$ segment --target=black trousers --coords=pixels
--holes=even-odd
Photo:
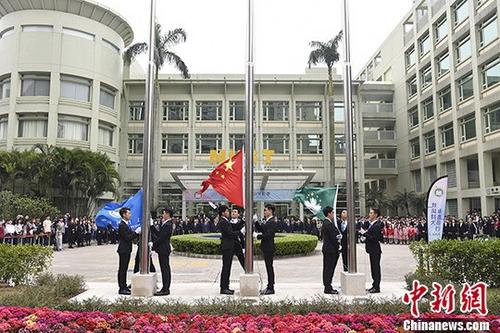
[[[127,273],[128,267],[130,260],[131,254],[130,252],[128,253],[119,253],[119,259],[118,280],[118,284],[120,289],[125,289],[127,286]]]
[[[245,269],[245,256],[244,256],[242,248],[240,244],[235,244],[233,252],[237,257],[242,268]]]
[[[371,253],[369,254],[370,262],[371,274],[373,281],[372,287],[376,289],[380,289],[381,275],[380,263],[381,259],[381,253]]]
[[[333,289],[332,284],[333,277],[334,275],[334,271],[338,261],[339,257],[339,253],[335,253],[323,253],[323,281],[324,289],[327,290],[331,290]]]
[[[163,285],[161,290],[166,291],[170,289],[171,279],[171,271],[169,263],[169,255],[167,254],[159,254],[159,258],[160,266],[162,277],[162,281]]]
[[[136,253],[134,267],[134,273],[135,273],[139,272],[140,268],[140,262],[141,254],[140,245]],[[152,260],[151,255],[150,256],[150,266],[149,271],[152,272],[156,272],[156,270]]]
[[[343,267],[343,271],[348,271],[348,255],[347,246],[343,246],[341,251],[342,257]]]
[[[269,289],[274,290],[275,278],[273,265],[273,261],[274,253],[270,253],[264,252],[263,255],[265,263],[267,274],[267,281],[268,281],[267,285],[267,289]]]
[[[222,253],[222,270],[220,282],[220,288],[223,289],[227,289],[229,288],[230,280],[230,275],[233,257],[233,251],[231,250],[223,250]]]

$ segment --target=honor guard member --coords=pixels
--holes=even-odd
[[[170,294],[171,275],[171,271],[169,263],[169,256],[171,252],[170,241],[172,235],[173,229],[173,223],[172,219],[174,214],[173,210],[169,208],[164,208],[162,214],[163,212],[162,221],[159,230],[153,242],[153,250],[157,252],[159,258],[160,268],[162,276],[162,286],[161,290],[155,293],[155,296],[165,296]]]
[[[323,243],[322,249],[323,255],[323,276],[324,294],[338,294],[338,291],[332,287],[332,282],[335,268],[339,258],[340,244],[342,235],[336,224],[333,207],[328,206],[323,209],[323,214],[326,215],[322,225]]]
[[[360,232],[365,240],[366,253],[369,253],[371,273],[373,281],[372,288],[366,290],[370,293],[380,293],[381,272],[380,265],[382,251],[381,250],[380,242],[383,242],[383,236],[382,232],[383,228],[383,224],[380,220],[380,210],[377,208],[371,208],[369,214],[369,224],[367,229],[362,229]]]
[[[267,288],[260,292],[261,295],[268,295],[275,294],[274,286],[275,282],[275,278],[273,264],[273,258],[276,250],[274,241],[276,229],[276,219],[274,216],[275,210],[275,206],[271,204],[266,204],[264,211],[264,215],[265,219],[263,223],[256,222],[256,229],[262,234],[257,235],[257,239],[261,240],[260,246],[262,251],[266,267],[267,275]]]
[[[124,295],[131,295],[131,290],[127,286],[127,272],[130,260],[132,249],[132,242],[136,240],[138,236],[134,231],[132,231],[129,225],[129,222],[131,218],[131,212],[129,208],[123,206],[119,211],[121,218],[119,225],[118,236],[119,243],[117,251],[119,255],[118,283],[119,285],[119,294]]]

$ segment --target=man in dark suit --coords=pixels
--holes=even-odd
[[[268,295],[275,294],[274,286],[275,282],[275,278],[273,264],[273,258],[276,250],[274,240],[275,236],[276,224],[276,219],[274,216],[275,210],[275,206],[271,204],[267,204],[265,207],[264,212],[265,221],[262,223],[256,222],[256,230],[262,233],[257,236],[257,239],[261,240],[260,246],[262,251],[266,267],[268,281],[267,288],[260,292],[261,295]]]
[[[136,257],[135,255],[134,271],[132,272],[136,273],[139,272],[140,268],[140,264],[142,249],[142,229],[140,233],[138,233],[137,246]],[[156,272],[156,270],[151,257],[151,252],[150,254],[150,267],[149,271],[152,272]],[[151,230],[150,237],[156,233],[157,233],[155,226],[151,225]],[[136,232],[137,234],[137,229]]]
[[[119,255],[118,283],[119,285],[119,294],[124,295],[130,295],[131,293],[130,289],[127,286],[127,272],[130,260],[132,249],[132,242],[137,239],[137,234],[131,230],[128,224],[130,220],[131,216],[131,212],[129,208],[124,207],[118,210],[122,220],[120,221],[118,233],[119,243],[117,251]]]
[[[171,272],[169,262],[169,256],[171,252],[170,239],[172,234],[173,228],[172,218],[174,214],[173,210],[169,208],[165,208],[163,211],[162,222],[158,232],[153,239],[153,250],[158,253],[159,260],[162,277],[162,287],[160,291],[155,293],[155,296],[164,296],[170,294]]]
[[[240,210],[238,207],[234,207],[231,211],[231,218],[230,222],[233,231],[238,232],[238,240],[239,241],[235,242],[233,252],[237,257],[243,270],[245,269],[245,257],[243,253],[244,244],[245,242],[245,238],[241,231],[245,224],[245,223],[240,217]]]
[[[343,266],[343,271],[347,272],[348,270],[348,227],[347,214],[347,210],[343,210],[340,217],[339,224],[338,226],[340,230],[342,235],[341,242],[341,251]]]
[[[218,224],[221,232],[221,241],[222,263],[222,268],[220,284],[220,293],[226,295],[234,295],[234,290],[229,288],[230,279],[230,275],[235,245],[239,242],[238,237],[240,231],[234,231],[228,218],[230,214],[229,209],[226,205],[222,205],[218,208],[219,220]]]
[[[365,239],[366,252],[369,253],[371,273],[373,281],[372,288],[366,290],[370,293],[380,293],[381,272],[380,265],[381,255],[382,253],[380,244],[383,240],[383,224],[380,220],[380,210],[377,208],[371,208],[369,214],[369,224],[367,229],[362,229],[360,232]]]
[[[323,274],[324,294],[338,294],[337,290],[333,289],[332,282],[335,268],[337,264],[339,256],[340,241],[342,236],[340,231],[336,224],[333,208],[328,206],[323,209],[323,214],[326,215],[322,225],[323,243],[322,249],[323,255]]]

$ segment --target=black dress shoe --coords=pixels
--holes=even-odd
[[[118,293],[121,295],[131,295],[131,291],[128,289],[120,289]]]
[[[126,285],[128,286],[125,288],[130,290],[131,288],[131,284],[130,284],[128,285]]]
[[[274,289],[271,289],[267,288],[263,290],[260,293],[260,295],[270,295],[275,294],[275,293]]]
[[[372,294],[376,293],[380,293],[380,289],[378,289],[371,287],[373,288],[371,288],[367,290],[368,292],[368,293]]]
[[[227,288],[224,288],[220,290],[220,294],[227,295],[233,295],[234,293],[235,292]]]
[[[330,290],[325,290],[324,293],[327,294],[338,295],[339,293],[336,289],[332,289]]]
[[[233,293],[234,293],[234,290],[233,290],[229,288],[226,288]]]
[[[170,294],[170,291],[168,290],[161,290],[153,294],[156,296],[165,296]]]

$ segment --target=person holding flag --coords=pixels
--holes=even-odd
[[[323,244],[322,248],[323,256],[323,274],[324,294],[338,294],[338,291],[332,287],[332,282],[336,265],[339,258],[340,242],[342,238],[342,234],[337,225],[334,216],[334,211],[332,207],[328,206],[323,209],[323,212],[325,218],[323,222],[321,231],[323,236]]]
[[[274,216],[275,212],[275,206],[271,204],[265,205],[264,214],[265,219],[263,223],[255,222],[256,230],[262,233],[256,236],[261,242],[260,246],[263,254],[267,273],[267,288],[260,292],[261,295],[268,295],[275,294],[274,286],[275,282],[275,278],[273,264],[273,258],[276,250],[275,245],[276,219]]]

